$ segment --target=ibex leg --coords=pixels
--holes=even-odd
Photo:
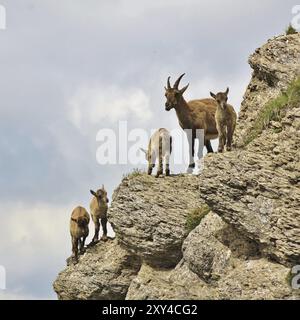
[[[106,217],[105,218],[101,218],[101,222],[103,233],[101,240],[106,241],[107,241],[107,221],[108,221]]]
[[[163,164],[162,147],[162,137],[159,137],[159,160],[157,172],[156,177],[158,178],[162,173],[163,175]]]

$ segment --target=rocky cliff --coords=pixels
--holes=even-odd
[[[156,179],[143,174],[136,173],[125,178],[115,192],[109,213],[109,217],[117,236],[115,240],[100,244],[88,250],[77,265],[68,267],[60,273],[54,284],[54,288],[60,299],[300,299],[299,290],[293,290],[289,282],[291,266],[300,264],[300,120],[300,83],[292,82],[300,76],[300,34],[274,38],[254,53],[249,61],[254,72],[243,101],[235,137],[235,151],[210,155],[205,158],[204,170],[199,176],[181,175]],[[193,223],[195,228],[191,231]]]

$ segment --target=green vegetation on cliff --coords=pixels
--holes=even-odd
[[[195,209],[192,211],[190,213],[187,217],[186,224],[186,229],[189,233],[190,232],[196,228],[200,223],[202,220],[211,210],[207,205],[202,206],[202,207]]]
[[[296,105],[300,103],[300,78],[298,78],[293,82],[291,83],[287,90],[274,99],[270,100],[265,106],[259,113],[251,129],[246,137],[245,142],[246,146],[261,134],[264,129],[268,128],[269,124],[273,121],[280,122],[286,109],[295,107]]]

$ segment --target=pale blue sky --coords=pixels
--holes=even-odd
[[[282,33],[292,18],[291,10],[296,1],[263,0],[257,1],[211,0],[207,1],[185,0],[140,1],[98,0],[73,1],[69,0],[0,0],[7,10],[7,30],[0,30],[0,59],[1,63],[0,90],[1,103],[0,112],[0,264],[7,268],[7,291],[0,291],[0,298],[55,298],[52,288],[52,281],[65,264],[65,259],[70,253],[70,241],[68,231],[68,219],[73,208],[79,204],[87,207],[90,199],[89,189],[105,184],[110,194],[120,181],[123,174],[131,170],[132,166],[99,166],[96,161],[96,134],[100,128],[117,128],[118,120],[128,120],[129,128],[144,128],[149,129],[161,127],[178,128],[175,112],[164,112],[164,87],[168,76],[176,77],[185,72],[184,84],[190,81],[190,87],[186,94],[187,99],[207,97],[210,92],[231,88],[231,102],[238,108],[251,74],[247,61],[249,54],[271,37]]]

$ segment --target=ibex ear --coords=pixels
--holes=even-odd
[[[144,153],[147,154],[147,150],[146,150],[142,148],[139,149]]]
[[[90,190],[90,192],[93,196],[97,197],[97,194],[92,190]]]
[[[214,93],[210,92],[211,97],[215,99],[216,99],[216,95]]]
[[[229,92],[229,87],[227,87],[227,89],[225,93],[227,96]]]
[[[178,91],[182,94],[188,89],[189,85],[190,84],[187,85],[180,90]]]

